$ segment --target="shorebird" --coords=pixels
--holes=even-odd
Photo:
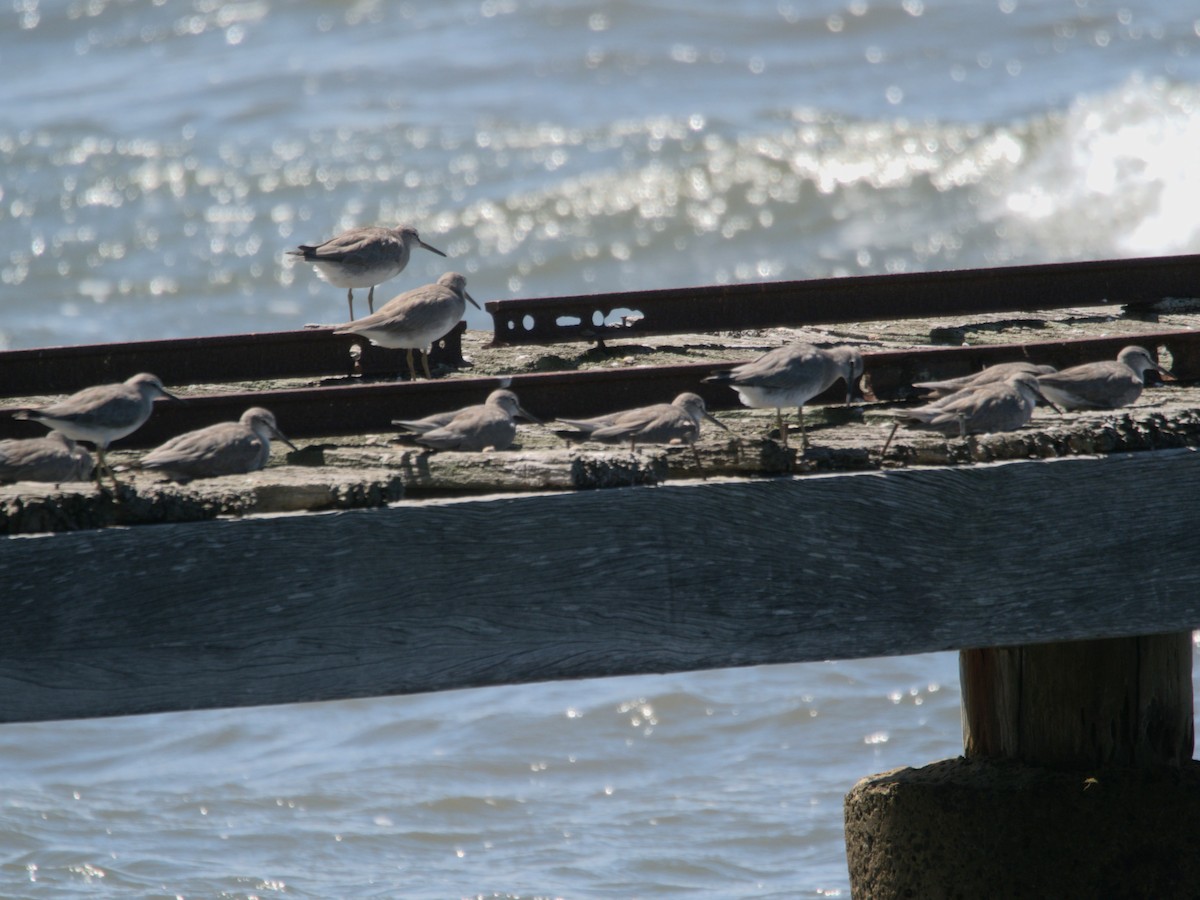
[[[1140,396],[1144,386],[1145,373],[1150,370],[1156,371],[1165,378],[1174,380],[1170,373],[1156,362],[1147,350],[1139,346],[1127,346],[1120,351],[1116,360],[1093,362],[1072,367],[1050,374],[1039,376],[1038,380],[1041,391],[1049,399],[1065,409],[1098,408],[1117,408],[1134,403]]]
[[[902,419],[914,427],[933,430],[949,435],[957,433],[959,437],[974,434],[1017,430],[1029,422],[1038,400],[1045,398],[1039,389],[1038,378],[1031,373],[1016,373],[1004,381],[986,383],[978,387],[959,391],[923,406],[899,412],[881,454],[885,454]]]
[[[95,445],[98,458],[96,473],[97,485],[106,471],[116,488],[119,483],[104,456],[109,444],[137,430],[149,417],[156,397],[180,399],[167,391],[158,377],[147,373],[139,373],[123,382],[89,387],[45,408],[16,410],[14,418],[36,421],[73,439],[87,441]]]
[[[707,412],[703,399],[695,393],[686,392],[678,395],[671,403],[662,403],[613,413],[583,420],[559,419],[556,420],[577,430],[555,432],[561,437],[570,441],[591,440],[610,443],[630,442],[630,451],[634,452],[638,443],[660,444],[682,442],[691,446],[698,468],[701,464],[694,444],[699,437],[701,421],[705,419],[728,431],[728,427]]]
[[[85,481],[89,479],[94,464],[90,452],[59,431],[51,431],[46,437],[23,439],[9,439],[0,441],[0,482],[26,481],[49,482]]]
[[[412,248],[418,246],[445,257],[445,253],[422,241],[416,229],[408,225],[401,225],[395,228],[379,226],[364,226],[352,228],[318,245],[302,245],[287,253],[312,263],[319,276],[332,285],[348,289],[349,317],[353,319],[353,288],[368,287],[369,311],[373,313],[373,296],[374,286],[389,280],[403,271],[408,264]]]
[[[802,453],[807,451],[807,442],[803,406],[807,401],[825,391],[840,379],[844,379],[847,386],[847,406],[851,402],[854,389],[864,370],[863,358],[857,349],[841,346],[826,350],[801,342],[780,347],[750,362],[705,378],[706,382],[725,384],[737,391],[744,405],[754,408],[776,408],[777,422],[784,447],[788,447],[788,432],[783,419],[782,407],[796,405],[802,433]]]
[[[516,395],[512,391],[500,389],[492,392],[483,403],[417,420],[392,420],[394,424],[416,433],[415,440],[419,443],[440,450],[480,451],[489,448],[499,451],[511,446],[517,431],[514,419],[519,418],[541,425],[539,420],[522,408]]]
[[[161,471],[177,481],[256,471],[264,467],[269,458],[271,438],[276,438],[295,450],[295,446],[278,429],[274,415],[265,408],[255,407],[246,410],[236,422],[223,422],[176,436],[147,454],[137,463],[137,467]]]
[[[462,317],[468,301],[478,309],[479,305],[465,290],[466,278],[461,274],[449,272],[442,275],[435,283],[422,286],[399,295],[390,300],[375,314],[335,326],[335,334],[357,334],[382,347],[408,349],[407,360],[411,378],[417,379],[412,353],[415,348],[421,351],[426,378],[431,378],[428,361],[428,347],[451,330]]]
[[[1004,381],[1014,374],[1028,373],[1037,376],[1054,373],[1056,368],[1048,365],[1036,365],[1029,362],[1019,361],[1001,363],[988,367],[974,373],[956,378],[934,381],[914,383],[912,387],[926,391],[926,399],[935,399],[948,396],[961,390],[977,387],[990,383]]]

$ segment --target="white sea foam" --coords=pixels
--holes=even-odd
[[[1195,147],[1200,146],[1200,87],[1133,77],[1114,91],[1078,99],[1067,111],[1030,126],[1030,159],[994,191],[1001,205],[990,214],[1005,225],[1005,238],[1021,246],[1042,246],[1056,258],[1165,255],[1194,251],[1200,228],[1195,212],[1200,206],[1200,175],[1197,171]]]

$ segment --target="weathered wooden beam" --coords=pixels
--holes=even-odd
[[[7,540],[0,551],[0,634],[0,721],[40,720],[409,693],[530,681],[870,656],[1181,631],[1200,624],[1200,453],[1170,451],[1125,457],[702,484],[395,506],[387,509],[156,526]]]

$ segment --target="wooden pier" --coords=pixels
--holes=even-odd
[[[0,659],[0,723],[404,694],[545,680],[959,650],[964,676],[964,759],[867,778],[847,798],[847,851],[856,896],[1133,896],[1137,877],[1167,898],[1200,883],[1196,857],[1200,780],[1193,757],[1190,632],[1200,626],[1200,440],[1189,434],[1133,452],[1034,459],[1017,451],[1004,461],[946,466],[887,465],[863,451],[853,472],[791,462],[771,478],[665,476],[685,455],[672,450],[653,486],[600,491],[564,489],[404,499],[404,486],[359,508],[253,515],[9,537],[0,552],[0,627],[7,638]],[[20,503],[46,503],[51,493],[11,489]],[[369,446],[363,453],[397,472],[404,464]],[[1115,865],[1153,846],[1152,864]],[[1106,828],[1078,826],[1089,814],[1106,820]],[[987,459],[976,440],[965,459]],[[96,504],[134,503],[118,494]]]

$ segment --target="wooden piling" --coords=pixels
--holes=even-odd
[[[1193,761],[1192,632],[1181,631],[1154,635],[960,650],[965,758],[864,778],[846,800],[847,855],[854,896],[877,897],[1192,897],[1200,880],[1200,859],[1193,849],[1200,836],[1200,765]]]
[[[1036,765],[1060,766],[1147,765],[1179,765],[1191,759],[1194,749],[1191,631],[1148,636],[964,650],[959,653],[963,703],[964,753],[969,758],[1011,759]]]

